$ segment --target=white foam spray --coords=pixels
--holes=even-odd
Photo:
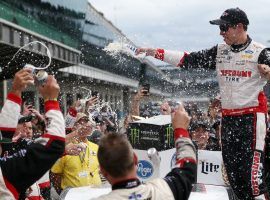
[[[134,57],[140,60],[143,60],[145,58],[145,54],[143,54],[135,55],[137,49],[138,48],[130,44],[117,42],[113,42],[109,44],[108,44],[103,50],[107,52],[110,55],[114,57],[122,53],[132,57]]]
[[[32,65],[35,70],[43,70],[49,67],[51,63],[51,54],[47,46],[43,43],[39,41],[33,41],[31,42],[26,44],[18,49],[18,51],[16,52],[8,63],[7,66],[11,63],[11,61],[15,59],[16,55],[22,50],[29,46],[37,43],[45,47],[47,56],[49,59],[49,60],[46,66],[44,67],[37,67]]]

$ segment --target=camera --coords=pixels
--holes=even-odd
[[[98,97],[99,96],[99,92],[97,91],[93,91],[91,96],[94,97]]]
[[[97,123],[99,123],[103,122],[103,117],[102,116],[98,114],[99,115],[93,116],[93,120]]]
[[[143,84],[142,86],[142,90],[146,90],[142,92],[144,96],[149,96],[150,94],[149,90],[150,92],[150,84]]]

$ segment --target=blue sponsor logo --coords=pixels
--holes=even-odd
[[[137,175],[141,178],[145,179],[151,177],[153,174],[154,170],[152,165],[149,161],[143,160],[139,160],[137,167],[138,167],[137,170]]]
[[[248,54],[252,54],[255,53],[251,50],[246,50],[245,53]]]
[[[170,164],[172,165],[170,165],[172,169],[175,165],[176,161],[176,153],[174,153],[171,159],[171,163]]]
[[[135,192],[131,194],[128,198],[130,200],[138,200],[142,198],[142,195],[140,194],[136,194]]]

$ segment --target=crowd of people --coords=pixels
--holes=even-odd
[[[134,95],[131,104],[130,112],[125,119],[123,125],[119,125],[115,112],[111,110],[109,103],[101,103],[98,95],[85,100],[78,99],[71,105],[65,118],[61,113],[57,99],[58,93],[51,95],[46,89],[53,88],[59,92],[59,87],[53,76],[51,81],[53,86],[37,87],[44,95],[46,113],[41,114],[31,105],[24,104],[20,97],[28,82],[27,70],[21,70],[15,76],[13,85],[15,89],[11,90],[6,103],[2,109],[1,116],[1,160],[1,166],[5,187],[4,191],[15,199],[32,199],[37,196],[41,199],[60,199],[61,194],[70,188],[86,186],[99,187],[110,184],[118,189],[118,181],[124,184],[132,184],[126,181],[127,177],[131,178],[133,184],[139,187],[140,183],[134,174],[137,157],[129,157],[132,150],[127,138],[129,123],[134,121],[159,115],[170,115],[179,109],[188,116],[184,129],[189,132],[191,143],[194,153],[199,150],[221,151],[221,102],[219,96],[209,101],[208,109],[204,112],[193,102],[178,102],[170,100],[162,102],[143,103],[143,87]],[[172,172],[164,179],[169,187],[168,191],[164,191],[164,195],[172,196],[183,195],[176,191],[175,187],[183,187],[178,180],[179,173]],[[33,172],[23,169],[14,174],[21,173],[15,178],[10,175],[16,168],[9,169],[11,161],[16,167],[16,162],[25,164],[25,167],[30,167]],[[124,158],[129,158],[130,162],[123,177],[117,168],[125,169],[122,165]],[[42,156],[33,163],[25,161],[30,158],[38,156]],[[183,179],[187,181],[189,193],[191,185],[196,181]],[[28,181],[17,180],[21,177],[27,176]],[[38,193],[34,193],[34,184],[38,185]],[[197,175],[192,166],[188,174],[192,171],[193,176]],[[171,182],[169,176],[178,177],[175,181]],[[44,148],[53,148],[48,152],[43,152]],[[16,85],[22,85],[17,93]],[[110,195],[126,195],[126,191],[122,193]],[[10,114],[14,115],[12,123],[10,119]],[[155,184],[164,186],[162,181]],[[48,165],[43,165],[41,161],[46,161]],[[50,116],[49,112],[58,112]],[[40,171],[34,168],[42,166]],[[120,184],[119,189],[126,188]],[[6,200],[10,198],[1,194]],[[99,152],[103,160],[98,158]],[[112,153],[114,148],[117,155]],[[5,122],[5,115],[9,120]],[[118,144],[124,146],[122,150]],[[106,151],[109,145],[110,152]],[[58,144],[53,147],[53,142]],[[116,164],[121,162],[121,167]],[[113,135],[117,132],[119,136]],[[194,161],[194,156],[190,156]],[[144,115],[148,111],[148,115]]]
[[[44,100],[45,113],[40,113],[32,105],[22,102],[22,92],[35,81],[33,75],[29,69],[22,69],[15,74],[12,87],[0,115],[0,168],[0,199],[60,199],[62,194],[69,188],[87,186],[99,187],[105,184],[111,184],[113,191],[96,199],[180,199],[187,200],[196,179],[196,169],[197,165],[196,150],[222,151],[225,168],[227,172],[229,183],[239,200],[269,199],[267,188],[269,184],[269,157],[270,137],[267,133],[269,118],[266,99],[261,88],[270,77],[269,56],[269,51],[261,45],[252,41],[246,32],[249,22],[245,13],[240,8],[226,10],[219,19],[210,21],[211,24],[219,25],[221,33],[226,44],[218,45],[209,50],[189,54],[181,52],[177,53],[161,49],[139,48],[137,53],[143,52],[165,61],[179,66],[190,67],[204,67],[217,68],[219,78],[221,95],[211,100],[207,111],[202,111],[195,103],[167,101],[141,105],[141,101],[145,94],[145,88],[140,88],[133,98],[130,111],[125,117],[123,125],[119,125],[116,113],[110,108],[109,103],[102,102],[98,95],[93,95],[87,99],[77,99],[70,107],[66,116],[62,114],[59,104],[58,97],[60,89],[56,79],[51,74],[43,85],[35,85],[38,91]],[[158,178],[146,183],[141,183],[136,174],[138,159],[127,138],[129,123],[147,117],[151,117],[156,115],[171,115],[176,154],[176,163],[172,170],[163,178]],[[38,183],[38,196],[33,196],[33,185]],[[243,63],[249,67],[250,72],[243,68]],[[235,67],[239,71],[232,71],[231,66]],[[254,57],[245,55],[255,53]],[[233,78],[229,76],[238,76]]]
[[[163,115],[170,115],[181,103],[185,108],[191,118],[191,123],[190,121],[189,131],[194,142],[198,149],[205,150],[221,151],[221,136],[220,138],[221,130],[221,103],[219,95],[212,99],[208,103],[208,109],[204,110],[198,106],[195,102],[182,102],[171,100],[167,100],[155,102],[145,102],[145,97],[143,94],[143,88],[140,88],[133,98],[131,102],[131,108],[130,112],[126,117],[124,121],[124,127],[122,127],[122,132],[127,131],[126,129],[128,126],[128,122],[131,122],[145,118],[149,118],[154,116]]]
[[[58,99],[60,89],[54,77],[50,76],[44,85],[36,87],[45,101],[45,113],[40,113],[32,105],[28,105],[22,102],[22,93],[29,85],[33,84],[33,76],[28,69],[23,69],[16,73],[13,82],[13,86],[2,109],[0,118],[1,140],[1,157],[0,162],[1,170],[0,199],[60,199],[62,193],[69,188],[87,186],[99,187],[103,184],[111,184],[113,189],[108,198],[120,199],[137,192],[148,198],[183,199],[187,200],[196,176],[196,159],[195,146],[191,141],[187,131],[190,119],[187,113],[183,107],[179,107],[175,113],[172,122],[175,132],[175,137],[177,156],[176,167],[163,179],[158,179],[146,185],[142,185],[136,175],[137,158],[126,136],[126,132],[118,133],[120,129],[118,125],[115,112],[110,109],[109,104],[104,104],[100,107],[100,101],[98,96],[94,96],[86,100],[84,106],[81,99],[76,100],[70,108],[65,118],[60,109]],[[34,192],[36,184],[38,192]],[[101,200],[108,197],[100,197]]]

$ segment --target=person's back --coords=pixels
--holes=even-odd
[[[189,118],[182,105],[177,111],[172,120],[174,130],[174,134],[176,151],[176,162],[175,166],[164,179],[158,178],[142,184],[137,177],[136,173],[137,171],[137,157],[134,153],[132,148],[125,135],[112,133],[105,136],[101,139],[99,145],[98,158],[101,171],[104,176],[112,186],[112,190],[109,194],[98,197],[96,200],[104,200],[115,199],[120,200],[124,199],[165,200],[163,199],[170,200],[177,199],[186,200],[188,199],[196,176],[196,161],[195,148],[189,137],[189,133],[186,131],[189,124]]]
[[[160,178],[158,178],[143,184],[145,183],[140,183],[136,181],[136,179],[127,183],[131,184],[134,182],[133,188],[128,188],[128,190],[124,189],[120,182],[119,187],[119,189],[115,188],[110,194],[99,197],[98,200],[110,200],[115,199],[119,200],[136,199],[140,199],[149,200],[147,199],[156,200],[173,200],[175,199],[173,194],[169,186],[165,180]]]

